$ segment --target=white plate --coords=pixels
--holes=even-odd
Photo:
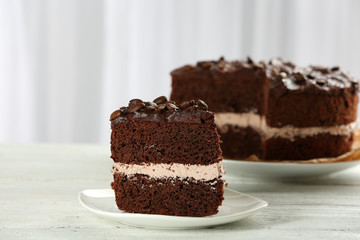
[[[343,162],[325,163],[290,163],[268,162],[256,162],[236,160],[223,160],[223,164],[225,169],[227,173],[224,177],[229,176],[227,177],[248,176],[266,178],[289,178],[312,177],[316,177],[326,175],[347,169],[360,164],[360,160],[347,161]]]
[[[219,207],[219,212],[215,215],[204,217],[189,217],[148,214],[131,213],[127,213],[118,209],[115,203],[114,191],[110,189],[91,189],[81,191],[78,196],[80,202],[85,208],[102,217],[110,219],[123,224],[140,227],[150,228],[173,229],[187,229],[211,227],[236,221],[251,215],[269,204],[265,201],[229,189],[225,189],[224,194],[225,201],[224,199],[222,206]]]

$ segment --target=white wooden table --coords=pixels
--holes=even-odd
[[[112,165],[108,146],[86,145],[58,145],[38,144],[18,145],[0,144],[0,239],[162,239],[300,239],[360,239],[360,166],[327,177],[316,179],[292,180],[264,180],[248,178],[226,178],[231,188],[263,199],[269,202],[269,206],[257,214],[241,221],[230,224],[209,229],[189,230],[157,230],[130,227],[99,218],[86,210],[79,203],[77,197],[79,191],[91,188],[109,188],[112,177],[109,169]]]

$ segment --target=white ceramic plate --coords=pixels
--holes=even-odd
[[[140,227],[149,228],[174,229],[187,229],[211,227],[236,221],[242,219],[255,213],[269,204],[265,201],[229,189],[225,189],[224,196],[225,199],[219,208],[219,212],[215,215],[204,217],[185,217],[161,215],[132,213],[127,213],[118,209],[115,203],[114,191],[110,189],[91,189],[81,191],[78,196],[80,202],[85,208],[102,217],[110,219],[123,224]]]
[[[224,177],[249,176],[255,177],[270,178],[289,178],[312,177],[316,177],[326,175],[344,170],[360,164],[360,160],[347,161],[343,162],[325,163],[290,163],[268,162],[258,162],[235,160],[223,160],[224,167],[227,173]]]

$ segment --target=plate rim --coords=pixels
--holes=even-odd
[[[243,177],[247,178],[280,180],[285,179],[302,179],[317,178],[327,176],[331,174],[338,173],[350,169],[358,167],[360,164],[360,160],[347,161],[328,163],[311,163],[307,164],[303,163],[292,163],[270,162],[258,162],[252,161],[236,160],[224,159],[223,162],[224,168],[227,173],[223,175],[225,179]]]
[[[325,163],[317,163],[307,162],[309,163],[303,162],[276,162],[256,161],[239,160],[235,159],[224,159],[221,161],[225,162],[238,163],[245,164],[243,163],[250,164],[260,164],[275,165],[279,165],[283,166],[285,165],[289,166],[293,165],[312,166],[319,166],[343,164],[352,164],[350,163],[356,164],[360,164],[360,159],[359,159],[348,161],[329,162]]]
[[[244,210],[246,211],[232,213],[228,215],[222,216],[216,216],[217,214],[209,216],[202,217],[184,216],[175,216],[155,214],[129,213],[123,211],[118,213],[112,212],[108,212],[86,204],[82,199],[82,195],[87,196],[83,193],[86,191],[93,190],[105,190],[110,193],[114,191],[109,188],[103,189],[87,189],[83,190],[78,193],[78,199],[80,203],[83,207],[91,212],[104,217],[110,217],[117,220],[122,224],[138,227],[152,228],[161,229],[161,227],[153,226],[135,225],[124,222],[123,219],[119,219],[118,220],[119,216],[129,218],[139,218],[139,217],[147,219],[156,218],[163,221],[165,220],[169,220],[181,223],[187,222],[199,222],[201,219],[205,220],[200,222],[204,223],[196,226],[180,227],[165,227],[162,229],[189,229],[209,227],[214,226],[221,225],[236,221],[246,217],[252,213],[254,214],[260,210],[267,207],[269,204],[268,202],[259,198],[236,191],[228,188],[224,188],[224,197],[226,192],[238,195],[241,195],[254,200],[256,205],[250,209]],[[103,198],[113,198],[114,196],[104,196]],[[222,221],[222,223],[217,223],[217,221]],[[224,199],[223,202],[227,200]]]

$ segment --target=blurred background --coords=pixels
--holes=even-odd
[[[229,60],[242,59],[248,56],[258,60],[279,56],[299,64],[338,65],[360,78],[360,1],[354,0],[220,0],[128,0],[0,0],[0,142],[54,142],[109,143],[110,133],[109,115],[120,106],[126,105],[131,98],[151,100],[160,95],[169,96],[171,88],[170,71],[182,65],[202,60],[214,60],[222,56]]]

